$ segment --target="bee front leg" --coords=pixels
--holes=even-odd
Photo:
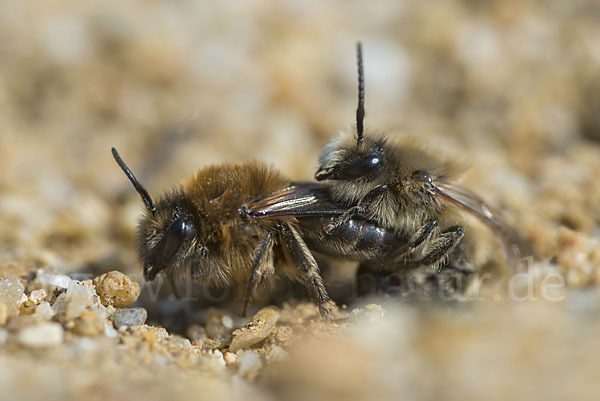
[[[242,312],[241,313],[241,317],[246,317],[248,307],[256,286],[264,277],[268,272],[274,270],[272,253],[273,241],[273,233],[270,232],[260,243],[256,249],[255,249],[251,267],[251,274],[244,299]]]
[[[281,239],[285,244],[293,263],[296,265],[299,279],[304,283],[313,301],[318,307],[321,314],[324,318],[330,321],[329,311],[325,305],[330,302],[328,295],[319,271],[318,265],[312,254],[304,241],[296,229],[287,223],[281,223],[279,226]]]
[[[439,272],[448,258],[450,254],[460,242],[464,235],[464,228],[461,226],[452,226],[441,232],[439,236],[434,240],[427,254],[421,260],[410,263],[413,264],[418,264],[432,267]]]
[[[351,219],[358,214],[363,213],[367,210],[370,205],[379,200],[388,188],[387,184],[383,184],[376,187],[365,195],[358,203],[356,206],[350,208],[340,216],[336,218],[333,222],[329,223],[325,228],[325,232],[328,233],[339,227]]]

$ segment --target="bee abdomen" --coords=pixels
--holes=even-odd
[[[370,260],[382,260],[394,249],[402,245],[402,241],[398,239],[395,233],[391,230],[383,228],[375,224],[359,219],[350,219],[333,230],[324,238],[320,235],[314,235],[320,231],[308,230],[305,233],[305,240],[310,248],[334,256],[342,256],[346,258],[359,261]],[[319,219],[321,224],[326,224],[326,219]]]

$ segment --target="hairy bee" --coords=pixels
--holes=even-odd
[[[523,246],[512,230],[475,194],[451,181],[458,172],[457,163],[440,156],[413,140],[408,139],[393,141],[374,133],[364,133],[364,79],[361,43],[357,43],[358,91],[358,105],[356,113],[356,130],[352,132],[343,132],[322,150],[319,159],[319,167],[315,177],[317,181],[324,181],[328,184],[332,199],[346,211],[327,224],[326,231],[334,233],[349,220],[358,216],[385,229],[393,230],[397,234],[400,245],[389,257],[403,266],[427,266],[439,271],[451,257],[462,258],[456,251],[465,235],[457,210],[465,211],[475,216],[489,227],[500,240],[506,253],[513,263],[520,263]]]
[[[132,183],[144,202],[146,211],[138,226],[137,243],[139,258],[143,266],[145,280],[152,281],[161,273],[171,280],[175,271],[189,271],[194,282],[222,288],[246,283],[247,287],[242,311],[244,315],[256,288],[269,282],[275,276],[275,271],[298,281],[304,285],[323,316],[328,317],[327,306],[329,299],[316,261],[303,240],[297,223],[293,217],[277,216],[260,219],[248,219],[243,210],[254,201],[290,187],[290,183],[275,170],[259,162],[252,162],[211,166],[200,170],[181,184],[163,195],[156,204],[123,161],[114,147],[112,151],[115,160]],[[305,199],[297,196],[295,206],[300,206]],[[295,200],[287,197],[288,205]]]

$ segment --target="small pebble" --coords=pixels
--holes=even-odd
[[[228,365],[235,364],[238,358],[237,355],[231,352],[225,352],[224,354],[224,358],[226,365]]]
[[[69,285],[72,280],[69,276],[63,275],[53,275],[46,277],[46,285],[49,290],[53,290],[57,288],[62,289],[67,289]]]
[[[203,363],[206,368],[211,370],[215,372],[220,372],[226,367],[226,363],[222,352],[218,350],[211,350],[204,353]]]
[[[41,301],[39,305],[37,306],[35,311],[34,314],[35,317],[38,317],[44,320],[50,320],[55,314],[55,313],[50,304],[46,301]]]
[[[20,305],[24,294],[24,286],[20,279],[15,274],[9,274],[0,280],[0,301],[6,305],[8,317],[18,314]]]
[[[91,301],[93,301],[96,296],[96,292],[91,281],[92,280],[80,281],[76,280],[72,280],[69,284],[66,293],[68,295],[72,295],[79,294],[83,295]]]
[[[253,381],[256,377],[262,367],[262,364],[259,353],[255,351],[245,351],[238,356],[238,363],[239,367],[238,371],[239,375],[245,378],[249,381]]]
[[[115,338],[118,336],[118,332],[117,331],[108,321],[104,322],[104,336],[106,336],[108,338]]]
[[[0,325],[5,325],[7,321],[8,317],[8,309],[5,303],[4,302],[0,302]]]
[[[117,271],[112,271],[102,275],[94,280],[96,287],[96,291],[100,297],[101,302],[105,306],[123,307],[134,303],[140,295],[140,287],[138,283],[133,281],[126,275]]]
[[[109,318],[115,325],[116,329],[120,329],[122,327],[136,326],[144,324],[147,318],[147,311],[143,308],[126,308],[124,309],[119,309],[112,314]]]
[[[230,351],[234,352],[240,349],[249,347],[263,340],[272,332],[275,327],[281,313],[275,307],[267,307],[258,311],[254,316],[251,321],[241,328],[233,332],[233,338],[229,347]]]
[[[86,310],[77,319],[73,328],[73,332],[80,335],[88,336],[92,337],[101,334],[104,330],[104,321],[98,318],[98,316],[94,312],[90,310]]]
[[[60,318],[65,315],[64,314],[67,302],[67,296],[65,293],[61,293],[56,299],[52,305],[52,309],[53,309],[55,315],[56,315]]]
[[[36,305],[37,305],[46,298],[47,294],[46,290],[44,289],[38,289],[32,291],[29,296],[29,300],[30,300]]]
[[[64,318],[67,322],[78,318],[85,312],[88,307],[92,305],[92,301],[88,294],[80,293],[76,293],[72,294],[67,294],[67,300],[64,311]]]
[[[59,345],[63,342],[63,338],[64,334],[62,326],[60,324],[53,322],[44,322],[25,327],[20,330],[16,338],[21,345],[31,348],[40,349],[47,348]]]
[[[28,288],[33,289],[44,289],[50,293],[58,289],[67,289],[69,285],[72,280],[69,276],[57,274],[49,274],[46,270],[42,269],[38,269],[35,277],[33,281],[28,284]]]
[[[31,314],[35,312],[37,306],[42,300],[46,298],[47,294],[46,290],[42,289],[38,289],[31,292],[31,293],[27,298],[24,293],[25,298],[23,302],[21,303],[20,308],[20,314]]]

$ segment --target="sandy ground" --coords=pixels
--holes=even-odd
[[[593,0],[531,2],[515,0],[489,1],[266,2],[258,0],[224,3],[140,1],[138,2],[0,1],[0,241],[0,400],[41,399],[346,399],[588,399],[598,397],[600,281],[600,42],[600,6]],[[285,290],[270,309],[253,308],[251,318],[239,319],[239,303],[172,300],[165,288],[154,298],[154,288],[144,284],[135,251],[135,229],[143,205],[109,154],[115,145],[152,194],[159,194],[199,168],[213,163],[254,159],[266,161],[294,179],[312,180],[320,148],[338,131],[352,126],[356,99],[354,43],[361,39],[365,52],[367,126],[396,136],[407,135],[429,142],[471,165],[461,182],[495,206],[540,256],[525,274],[484,281],[458,303],[402,302],[397,299],[361,299],[339,308],[334,324],[324,322],[311,304]],[[343,285],[330,276],[331,293],[347,291],[350,265]],[[141,285],[141,298],[133,305],[137,287],[128,277]],[[116,272],[103,284],[99,276],[112,270]]]

